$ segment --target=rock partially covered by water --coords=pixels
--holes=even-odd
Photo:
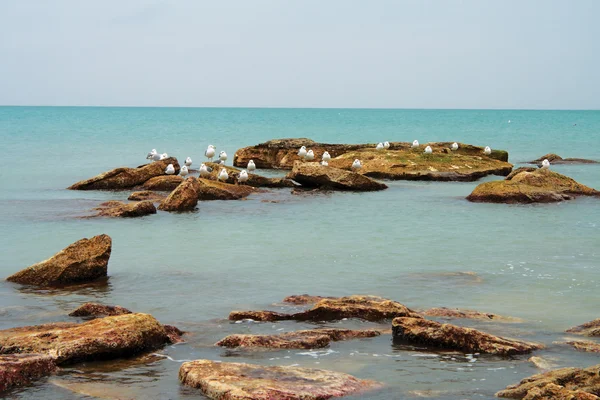
[[[474,329],[461,327],[449,324],[444,324],[420,318],[401,317],[394,319],[392,324],[393,336],[395,341],[418,344],[441,348],[458,350],[467,353],[479,353],[494,354],[502,356],[527,353],[544,347],[540,344],[520,341],[496,336]]]
[[[286,177],[308,188],[316,188],[332,190],[363,191],[374,191],[387,189],[387,185],[357,173],[328,166],[323,166],[319,163],[315,162],[306,163],[302,162],[297,162],[290,173]]]
[[[515,323],[518,322],[523,322],[523,320],[519,318],[498,315],[491,313],[487,313],[466,309],[452,309],[444,307],[435,307],[420,313],[425,316],[448,318],[473,319],[490,321]]]
[[[172,157],[164,160],[151,163],[135,168],[130,168],[124,167],[115,169],[101,174],[93,178],[78,182],[69,187],[70,190],[118,190],[131,188],[135,186],[140,185],[152,178],[157,176],[164,175],[165,168],[172,163],[175,169],[175,175],[179,172],[180,168],[176,158]]]
[[[8,281],[27,285],[46,286],[58,286],[90,282],[107,276],[107,265],[110,257],[112,246],[112,240],[108,235],[102,234],[89,239],[85,238],[70,245],[49,259],[33,265],[8,277]]]
[[[200,389],[204,395],[211,399],[220,400],[234,400],[238,399],[251,400],[271,400],[275,399],[296,400],[320,400],[360,393],[380,387],[379,383],[372,381],[358,379],[350,375],[332,371],[286,366],[267,366],[238,363],[215,362],[208,360],[198,360],[183,363],[179,371],[179,378],[182,383],[188,386]]]
[[[164,327],[154,318],[147,314],[126,314],[91,320],[80,324],[74,323],[55,323],[33,326],[14,328],[0,331],[0,354],[25,353],[35,353],[46,354],[52,357],[58,365],[90,360],[112,359],[134,355],[146,351],[155,350],[170,342]]]
[[[574,158],[563,158],[558,155],[553,153],[549,153],[535,160],[529,162],[527,163],[532,164],[541,165],[542,161],[546,159],[552,164],[591,164],[598,163],[598,161],[588,159]]]
[[[248,173],[248,180],[243,184],[248,186],[255,187],[282,188],[291,188],[296,186],[291,180],[283,178],[269,178],[253,173]],[[216,181],[221,168],[226,168],[229,177],[226,183],[234,184],[238,182],[238,177],[241,170],[236,168],[213,163],[207,162],[206,165],[213,169],[210,175],[210,179]]]
[[[469,201],[478,202],[505,203],[541,203],[556,202],[571,199],[576,196],[591,196],[600,197],[600,192],[581,184],[570,178],[547,169],[539,169],[532,172],[524,171],[515,175],[509,180],[486,182],[477,186],[467,198]]]
[[[197,178],[189,177],[181,184],[159,205],[158,209],[164,211],[190,211],[196,208],[198,201],[198,197],[200,190],[200,185]]]
[[[145,190],[147,191],[138,191],[131,193],[129,197],[128,196],[128,200],[133,201],[146,201],[159,202],[163,200],[168,196],[151,191]]]
[[[535,400],[533,399],[555,399],[576,400],[599,399],[594,393],[600,393],[600,364],[583,369],[577,368],[564,368],[550,371],[523,379],[520,383],[509,386],[505,389],[496,393],[496,396],[503,398]]]
[[[587,352],[596,353],[600,353],[600,344],[595,342],[583,340],[579,341],[568,341],[564,342],[564,344],[569,345],[576,349],[577,350]],[[561,343],[559,342],[559,344],[563,344]]]
[[[592,337],[600,337],[600,319],[596,319],[591,321],[575,327],[569,329],[565,332],[572,333]]]
[[[27,385],[38,378],[52,374],[56,369],[54,361],[52,357],[46,355],[36,354],[10,354],[6,355],[0,355],[0,393],[10,388]]]
[[[305,349],[322,348],[328,346],[331,341],[338,341],[379,336],[381,332],[374,330],[327,329],[313,329],[285,333],[277,335],[260,335],[238,334],[230,335],[215,344],[219,346],[232,348],[239,347],[254,348],[287,349],[293,348],[300,349]]]
[[[199,186],[198,195],[198,200],[238,200],[246,197],[255,192],[256,189],[247,185],[237,185],[221,182],[215,180],[203,179],[198,179]]]
[[[127,314],[131,314],[131,311],[123,307],[119,306],[115,306],[105,305],[97,303],[85,303],[79,307],[75,310],[70,313],[69,312],[69,316],[78,317],[103,317],[120,315]]]
[[[184,181],[183,177],[176,175],[160,175],[152,178],[144,182],[142,186],[145,190],[164,191],[171,191],[175,189]]]
[[[98,212],[96,216],[101,217],[128,218],[134,218],[154,214],[158,211],[152,201],[147,200],[131,203],[125,203],[118,201],[110,201],[100,204],[100,207],[96,208]]]
[[[273,322],[277,321],[290,320],[292,314],[288,314],[271,311],[232,311],[229,315],[229,320],[236,321],[246,320],[250,320],[264,322]]]
[[[300,295],[294,295],[288,296],[283,299],[283,302],[287,303],[298,304],[311,304],[316,303],[324,299],[337,299],[333,297],[313,296],[306,294]]]

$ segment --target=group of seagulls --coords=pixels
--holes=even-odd
[[[154,162],[154,161],[158,161],[166,159],[169,157],[167,153],[165,153],[159,154],[156,149],[152,149],[147,155],[146,158]]]
[[[387,141],[383,142],[381,142],[376,145],[376,150],[386,150],[390,148],[390,143]]]

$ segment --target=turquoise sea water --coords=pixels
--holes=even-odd
[[[333,109],[247,109],[0,107],[0,141],[3,151],[0,199],[0,277],[4,277],[50,256],[80,238],[105,233],[114,238],[107,285],[67,290],[34,290],[0,281],[0,329],[70,319],[65,315],[85,301],[97,301],[147,313],[190,332],[187,343],[165,348],[156,359],[136,362],[88,364],[8,394],[14,398],[82,398],[100,388],[106,399],[116,390],[128,398],[199,398],[199,394],[178,384],[177,373],[181,360],[204,358],[219,360],[327,368],[385,382],[385,389],[355,398],[409,398],[422,390],[434,398],[491,398],[495,391],[539,371],[523,357],[503,358],[454,355],[393,345],[389,334],[373,339],[335,343],[326,351],[232,352],[213,347],[214,342],[233,332],[279,332],[308,327],[310,323],[230,324],[225,317],[233,309],[289,309],[277,303],[287,295],[303,293],[326,295],[373,294],[391,298],[415,309],[437,306],[469,308],[524,318],[524,324],[502,324],[455,320],[456,325],[475,326],[493,333],[546,343],[549,348],[536,354],[552,360],[556,366],[585,366],[598,363],[598,358],[552,343],[564,339],[567,327],[598,318],[598,292],[600,285],[600,199],[581,199],[557,204],[520,206],[469,203],[464,199],[478,183],[390,182],[388,191],[369,193],[333,193],[295,196],[288,189],[274,190],[234,202],[202,202],[195,213],[177,214],[162,213],[135,220],[76,219],[106,199],[125,199],[128,193],[66,191],[68,185],[118,166],[136,166],[145,162],[145,155],[152,147],[181,159],[192,156],[196,168],[208,143],[228,152],[231,161],[236,149],[275,138],[307,137],[320,142],[358,143],[386,141],[457,141],[507,150],[514,165],[550,152],[569,157],[600,159],[600,111],[367,110]],[[552,166],[553,169],[600,190],[600,165]],[[355,320],[327,326],[372,326]],[[65,389],[64,385],[77,385],[79,393]],[[283,172],[257,171],[271,176]]]

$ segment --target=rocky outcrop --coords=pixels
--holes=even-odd
[[[95,303],[85,303],[67,315],[77,317],[103,317],[120,315],[127,314],[131,314],[132,312],[124,307],[118,306],[114,306],[106,305]]]
[[[160,202],[166,198],[168,196],[151,191],[138,191],[131,193],[127,200],[134,201],[145,201]]]
[[[198,200],[238,200],[246,197],[255,192],[253,187],[246,185],[235,185],[214,180],[204,179],[198,179],[199,186],[198,193]]]
[[[328,166],[323,166],[315,162],[307,163],[301,162],[297,162],[290,173],[286,177],[308,188],[317,188],[329,190],[368,191],[374,191],[387,189],[387,185],[357,173]]]
[[[74,363],[80,361],[110,359],[133,355],[145,351],[154,350],[170,342],[164,327],[154,318],[147,314],[126,314],[91,320],[80,324],[74,323],[56,323],[8,329],[0,331],[0,354],[27,353],[36,353],[48,355],[55,361],[57,365]]]
[[[93,178],[75,183],[67,189],[72,190],[119,190],[131,188],[140,185],[154,177],[164,175],[165,168],[172,163],[175,169],[175,174],[179,173],[180,168],[176,158],[171,157],[164,160],[151,163],[135,168],[130,168],[124,167],[115,169],[101,174]]]
[[[583,369],[577,368],[563,368],[536,375],[523,379],[520,383],[508,386],[507,388],[497,393],[496,396],[503,398],[535,400],[533,399],[552,399],[579,400],[597,399],[596,393],[600,393],[600,364]],[[595,396],[591,397],[587,394]]]
[[[252,319],[256,321],[276,321],[287,320],[310,321],[329,321],[340,320],[346,318],[356,318],[371,321],[380,321],[397,317],[409,316],[420,319],[419,315],[400,303],[390,300],[375,296],[366,296],[354,295],[350,296],[330,299],[323,299],[316,304],[311,309],[293,314],[286,314],[269,311],[235,311],[229,314],[229,320],[235,320]]]
[[[195,209],[197,205],[201,186],[199,183],[197,178],[189,177],[181,184],[159,205],[158,209],[164,211],[190,211]]]
[[[580,341],[567,341],[563,343],[570,346],[571,346],[577,350],[587,352],[596,353],[600,353],[600,344],[595,342],[584,340]],[[559,344],[564,344],[560,342],[559,342]]]
[[[285,297],[283,300],[284,303],[301,304],[311,304],[316,303],[324,299],[336,299],[336,297],[313,296],[306,294],[300,295],[293,295]]]
[[[516,354],[522,354],[543,348],[541,344],[520,341],[496,336],[474,329],[461,327],[449,324],[444,324],[420,318],[401,317],[393,320],[392,327],[394,340],[398,342],[411,343],[447,349],[452,349],[462,351],[466,353],[482,353],[506,356]]]
[[[52,374],[56,369],[54,361],[50,356],[37,354],[9,354],[7,355],[0,355],[0,393],[10,388],[27,385],[38,378]]]
[[[184,181],[183,177],[176,175],[162,175],[160,176],[156,176],[144,182],[142,186],[144,190],[163,191],[171,191],[175,189]]]
[[[70,245],[49,259],[33,265],[8,277],[8,281],[27,285],[46,286],[60,286],[93,281],[107,276],[107,265],[111,254],[112,242],[108,235],[102,234],[89,239],[85,238]]]
[[[99,217],[129,218],[140,217],[157,213],[157,210],[152,201],[142,201],[131,203],[125,203],[118,201],[110,201],[99,204],[101,205],[95,209],[98,213],[94,216]]]
[[[600,319],[596,319],[591,321],[575,327],[566,330],[566,332],[576,334],[582,335],[590,337],[600,337]]]
[[[463,309],[452,309],[444,307],[438,307],[429,309],[421,313],[421,314],[425,316],[446,318],[455,319],[453,318],[466,319],[473,319],[500,322],[514,323],[523,322],[523,320],[519,318],[498,315],[491,313],[485,313],[473,310]]]
[[[532,172],[524,171],[515,175],[509,180],[485,182],[477,186],[467,198],[469,201],[478,202],[505,203],[542,203],[555,202],[572,199],[577,196],[591,196],[600,197],[600,192],[581,184],[570,178],[547,169],[539,169]]]
[[[368,338],[380,335],[380,331],[370,330],[330,329],[312,329],[285,333],[277,335],[260,335],[238,334],[228,336],[216,343],[217,346],[232,348],[240,347],[251,348],[290,349],[305,349],[322,348],[328,346],[331,341],[335,341],[348,340],[358,338]]]
[[[186,333],[175,326],[166,324],[162,326],[164,328],[168,338],[171,343],[175,344],[184,342],[183,335]]]
[[[198,360],[182,363],[179,372],[179,378],[182,383],[188,386],[200,389],[204,395],[211,399],[220,400],[271,400],[275,399],[296,400],[320,400],[360,393],[380,387],[375,381],[361,380],[349,375],[337,372],[288,366],[266,366],[249,364],[218,362],[207,360]]]
[[[527,163],[532,164],[541,165],[542,161],[546,159],[552,164],[591,164],[598,163],[598,161],[586,159],[576,158],[562,158],[561,156],[551,153],[549,153],[535,160],[530,161]]]
[[[248,173],[248,180],[243,184],[245,185],[255,187],[280,188],[291,188],[296,186],[291,180],[283,178],[269,178],[253,173]],[[236,168],[214,163],[206,162],[205,164],[212,169],[209,179],[216,181],[221,168],[225,168],[228,172],[229,178],[225,183],[236,184],[238,181],[238,177],[241,170]]]

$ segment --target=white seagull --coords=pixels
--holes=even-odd
[[[157,153],[155,153],[156,154],[153,154],[151,159],[153,160],[151,161],[160,161],[162,159],[162,155]]]
[[[390,148],[390,143],[387,141],[386,140],[383,144],[383,145],[386,150]]]
[[[384,147],[383,142],[382,144],[381,142],[376,145],[376,150],[384,150]]]
[[[185,177],[189,174],[188,167],[185,165],[181,167],[180,172],[180,176],[185,179]]]
[[[153,160],[153,156],[157,154],[157,153],[156,149],[152,149],[152,151],[148,153],[146,159],[148,159]]]
[[[432,154],[432,148],[429,146],[427,146],[424,151],[425,154]]]
[[[168,154],[166,153],[164,153],[160,155],[160,160],[163,160],[169,158]]]
[[[223,164],[227,159],[227,155],[225,151],[221,151],[219,154],[219,160],[222,161],[223,161]]]
[[[545,158],[542,162],[541,167],[543,169],[549,169],[550,165],[550,162],[546,159]]]
[[[187,157],[185,161],[185,165],[186,167],[190,167],[192,164],[192,159],[189,157]]]
[[[208,167],[203,163],[202,163],[199,170],[200,176],[200,177],[205,178],[209,176],[210,176],[210,171],[211,173],[212,169]]]
[[[451,150],[454,151],[458,150],[459,146],[458,143],[454,142],[451,146]]]
[[[299,150],[297,154],[299,157],[304,158],[306,156],[307,152],[306,146],[302,146]]]
[[[324,160],[322,160],[321,163],[322,166],[328,166],[328,162]]]
[[[361,163],[359,159],[355,159],[352,165],[352,170],[357,171],[361,169],[362,167]]]
[[[208,159],[211,163],[212,161],[212,160],[215,155],[215,146],[211,145],[210,144],[205,152],[205,155]]]
[[[256,166],[253,160],[249,160],[248,165],[247,163],[247,168],[248,172],[252,173],[253,172],[256,170]]]
[[[227,181],[229,178],[229,176],[226,169],[225,168],[221,168],[221,169],[218,176],[218,180],[223,181]]]
[[[246,170],[241,170],[238,177],[238,181],[239,183],[243,183],[247,181],[249,178],[248,174]]]
[[[492,151],[490,147],[488,146],[486,146],[484,150],[484,154],[486,155],[490,155]]]
[[[304,158],[306,158],[304,159],[310,161],[314,160],[314,154],[313,150],[308,150]]]
[[[166,167],[165,172],[167,175],[171,175],[175,174],[175,169],[173,165],[174,164],[170,164]]]
[[[418,140],[414,140],[411,147],[414,148],[415,148],[419,147],[419,143]]]
[[[325,151],[322,156],[322,161],[328,162],[331,158],[330,154],[326,151]]]

